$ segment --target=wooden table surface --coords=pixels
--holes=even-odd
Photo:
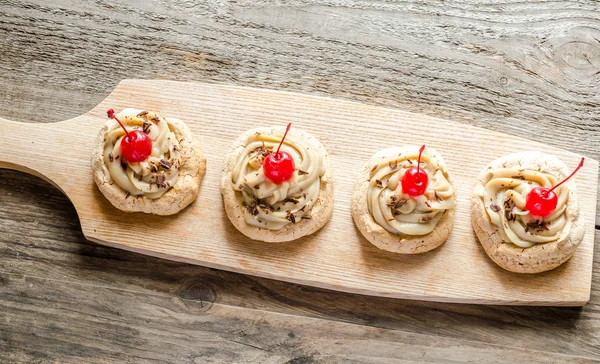
[[[143,78],[222,83],[323,95],[419,112],[524,137],[600,159],[600,8],[596,1],[412,1],[394,2],[362,0],[232,1],[0,0],[0,117],[27,122],[51,122],[78,116],[98,104],[122,78]],[[500,307],[417,302],[340,293],[162,260],[97,245],[84,240],[74,208],[60,192],[36,177],[0,169],[0,362],[157,362],[202,363],[241,362],[266,363],[535,362],[591,362],[600,359],[600,221],[596,214],[596,253],[591,301],[583,308]]]

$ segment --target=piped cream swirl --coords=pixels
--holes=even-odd
[[[293,131],[289,132],[280,149],[290,154],[294,160],[295,170],[291,179],[280,184],[273,183],[265,176],[262,165],[266,156],[278,147],[284,132],[278,129],[271,132],[256,132],[249,137],[232,172],[232,187],[241,193],[244,207],[244,217],[247,224],[271,230],[278,230],[291,223],[297,223],[304,219],[310,218],[310,211],[318,200],[321,187],[321,180],[325,174],[324,157],[316,146]]]
[[[155,199],[160,197],[172,187],[177,181],[180,164],[180,144],[172,130],[169,120],[156,113],[128,108],[121,111],[117,116],[129,132],[137,129],[145,131],[152,142],[152,149],[150,157],[144,161],[135,163],[125,160],[122,155],[121,144],[126,132],[115,122],[108,130],[104,146],[103,154],[104,162],[113,180],[124,190],[134,196],[143,196],[150,199]]]
[[[527,195],[535,187],[542,187],[551,188],[560,181],[552,174],[531,170],[522,170],[511,168],[502,168],[491,171],[490,180],[485,184],[482,198],[491,223],[496,226],[503,241],[515,244],[520,247],[527,248],[537,244],[551,242],[559,239],[561,234],[567,223],[566,211],[569,194],[567,185],[563,185],[554,190],[558,198],[557,207],[551,215],[542,218],[533,216],[525,208]]]
[[[369,185],[367,192],[367,202],[370,214],[378,224],[391,233],[396,234],[403,234],[420,236],[432,232],[446,211],[455,207],[455,192],[440,161],[430,156],[426,149],[421,158],[421,168],[426,172],[429,178],[429,182],[424,195],[413,197],[403,191],[401,182],[404,175],[409,168],[416,167],[417,163],[418,153],[401,154],[384,160],[371,169]]]

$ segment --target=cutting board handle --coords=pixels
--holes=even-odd
[[[63,159],[62,153],[58,153],[60,147],[64,147],[68,148],[68,145],[58,145],[57,138],[63,123],[39,124],[16,122],[0,118],[0,131],[3,141],[0,145],[0,168],[4,168],[16,170],[31,174],[39,177],[60,188],[55,180],[55,174],[50,167]],[[66,140],[64,144],[68,144]]]
[[[116,94],[127,89],[126,84],[132,80],[125,80],[120,82],[112,92],[98,105],[83,115],[68,120],[50,123],[39,123],[17,122],[0,118],[0,135],[3,139],[0,143],[0,168],[12,169],[34,175],[43,179],[58,188],[70,198],[69,193],[77,184],[89,182],[78,180],[82,174],[81,170],[86,169],[85,175],[92,179],[89,159],[93,145],[94,139],[106,119],[106,111],[109,105],[117,109],[121,105],[111,105],[115,102]],[[82,149],[87,153],[82,159]]]

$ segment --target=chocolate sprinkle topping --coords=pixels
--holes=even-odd
[[[373,167],[371,170],[371,172],[375,171],[379,166],[378,164],[374,166]]]
[[[439,201],[443,201],[443,200],[440,195],[436,192],[438,191],[434,191],[434,195],[437,200]]]
[[[256,216],[260,213],[259,212],[256,205],[254,204],[247,206],[246,207],[247,210],[251,215]]]
[[[298,175],[306,175],[310,173],[300,170],[298,170]]]
[[[258,207],[264,210],[270,211],[273,212],[274,210],[274,209],[271,205],[265,204],[259,204]]]
[[[492,203],[491,205],[490,203],[490,209],[495,212],[497,212],[501,210],[501,208],[497,205]]]
[[[164,159],[161,159],[160,162],[161,165],[164,169],[169,170],[172,166],[171,162],[168,161]]]
[[[157,185],[159,188],[163,188],[166,187],[165,180],[165,176],[163,174],[159,174],[157,177],[156,181]]]
[[[254,154],[259,155],[265,157],[271,153],[271,151],[262,146],[259,146],[250,152],[250,154]]]
[[[296,199],[289,197],[283,200],[284,203],[291,202],[295,204],[297,204],[299,201]]]
[[[532,228],[539,232],[546,230],[546,231],[549,230],[546,222],[538,220],[534,221],[536,222],[531,222],[527,224],[528,229],[529,228]]]
[[[407,201],[406,199],[401,199],[399,195],[392,195],[387,203],[387,206],[391,207],[394,209],[398,209],[402,207]]]
[[[109,153],[109,162],[113,162],[114,161],[114,157],[112,153]]]
[[[514,221],[516,220],[516,216],[512,213],[512,209],[510,210],[506,210],[505,212],[505,216],[508,221]]]
[[[375,181],[377,186],[381,188],[383,188],[383,182],[381,180],[377,179]]]
[[[520,175],[514,175],[516,176],[512,176],[510,177],[514,179],[525,180],[525,177]]]
[[[295,215],[294,214],[290,212],[290,214],[289,212],[286,218],[293,223],[296,223]]]
[[[138,114],[136,115],[139,117],[140,117],[144,116],[148,114],[148,111],[143,111]]]
[[[144,121],[143,126],[143,132],[147,134],[148,134],[151,126],[151,123],[146,121]]]

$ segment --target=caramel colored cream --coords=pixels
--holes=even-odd
[[[484,187],[482,198],[491,223],[497,226],[503,240],[524,248],[530,247],[536,244],[549,242],[557,240],[567,223],[565,212],[569,194],[567,187],[563,185],[554,190],[558,198],[557,207],[552,214],[543,218],[531,216],[525,208],[527,195],[535,187],[543,187],[550,188],[559,182],[557,178],[551,174],[530,170],[520,170],[508,168],[491,171],[491,178]]]
[[[449,183],[447,174],[440,168],[436,160],[424,153],[421,158],[421,168],[426,172],[429,178],[429,182],[425,194],[414,197],[410,196],[403,191],[401,182],[404,175],[409,168],[416,167],[418,153],[393,157],[379,163],[370,173],[369,187],[367,193],[367,200],[369,211],[375,221],[390,233],[420,236],[432,232],[446,211],[455,207],[455,200],[453,186]]]
[[[291,131],[280,148],[291,155],[295,163],[295,170],[291,179],[280,184],[273,183],[265,176],[262,165],[267,155],[276,150],[283,136],[283,131],[275,131],[271,133],[256,133],[249,137],[237,163],[232,173],[232,182],[233,188],[241,193],[246,224],[271,230],[278,230],[291,223],[297,223],[304,219],[310,218],[310,213],[319,196],[321,184],[321,177],[325,175],[324,158],[316,147]]]
[[[112,178],[119,186],[133,196],[143,196],[150,199],[155,199],[160,197],[172,187],[177,181],[180,164],[180,145],[175,135],[171,130],[171,125],[168,120],[155,113],[128,108],[116,115],[129,131],[139,129],[145,131],[152,142],[152,151],[150,156],[147,160],[137,163],[129,162],[123,158],[121,150],[121,143],[125,134],[124,130],[117,123],[108,130],[104,148],[104,162],[109,171]]]

